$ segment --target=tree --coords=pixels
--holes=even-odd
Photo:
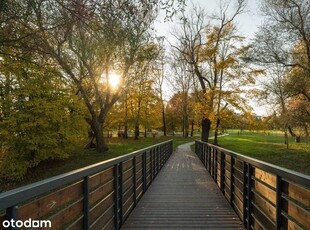
[[[167,136],[167,132],[166,115],[166,106],[164,98],[164,90],[163,88],[165,80],[165,59],[166,59],[165,55],[165,51],[164,47],[163,42],[165,38],[163,37],[158,37],[157,39],[160,50],[159,51],[157,67],[156,67],[158,71],[157,72],[157,76],[155,80],[155,87],[158,94],[159,99],[161,103],[161,108],[163,132],[164,136]]]
[[[310,20],[309,1],[301,0],[290,0],[286,1],[278,0],[273,1],[269,0],[264,0],[262,3],[261,11],[266,18],[266,23],[262,25],[254,40],[251,55],[252,60],[259,63],[270,64],[281,64],[287,67],[295,67],[303,69],[308,72],[310,71],[310,40],[309,36]],[[301,62],[297,59],[292,59],[292,54],[297,56],[301,55],[306,57],[306,62]],[[303,44],[305,49],[296,50],[292,52],[293,47],[298,43]]]
[[[288,149],[288,139],[287,130],[291,127],[288,120],[288,113],[287,109],[288,103],[289,93],[286,89],[286,83],[287,69],[282,66],[278,64],[279,65],[270,66],[266,69],[265,73],[267,74],[267,79],[261,81],[262,90],[258,90],[258,97],[264,101],[273,108],[273,112],[275,115],[278,114],[278,118],[277,120],[281,123],[281,127],[284,131],[284,136],[285,140],[284,141]]]
[[[103,126],[108,112],[119,98],[121,88],[113,90],[109,84],[109,80],[111,72],[118,72],[125,79],[131,66],[134,62],[136,48],[145,38],[145,34],[156,14],[152,10],[157,6],[153,3],[148,1],[140,4],[139,2],[127,2],[127,4],[117,1],[86,1],[82,2],[74,1],[60,1],[46,0],[44,1],[29,1],[25,7],[29,16],[21,19],[16,22],[23,30],[27,30],[31,37],[32,41],[30,45],[22,44],[23,50],[34,49],[36,53],[43,54],[53,62],[60,69],[63,74],[64,78],[69,79],[75,86],[78,93],[83,100],[89,112],[89,114],[86,119],[96,139],[96,150],[100,152],[107,150],[103,135]],[[128,56],[121,55],[123,50],[131,50]]]
[[[266,18],[266,22],[260,29],[255,38],[250,54],[250,60],[254,62],[268,67],[280,65],[286,68],[285,81],[285,85],[283,89],[288,95],[291,98],[297,97],[300,100],[304,100],[310,102],[310,88],[309,84],[310,80],[310,41],[309,36],[310,30],[309,17],[310,19],[309,1],[298,0],[280,1],[281,0],[274,1],[264,0],[262,6],[262,11]],[[285,118],[287,124],[292,121],[293,111],[287,109]],[[288,125],[288,130],[292,136],[296,137],[296,140],[301,139],[293,132],[291,124]],[[288,102],[295,101],[290,99]]]
[[[2,142],[2,149],[6,152],[3,164],[1,167],[1,176],[10,179],[20,179],[24,176],[28,169],[33,167],[46,160],[57,159],[63,159],[69,157],[75,145],[85,137],[86,131],[86,124],[83,119],[85,113],[78,97],[72,93],[70,88],[60,76],[60,73],[54,69],[42,69],[36,65],[31,65],[27,62],[18,62],[6,58],[0,64],[0,89],[4,89],[5,94],[1,94],[0,111],[5,111],[0,122],[0,135]],[[9,84],[9,90],[5,89]],[[9,83],[7,76],[10,76]],[[7,63],[12,61],[15,63]]]
[[[140,57],[129,74],[132,74],[131,80],[128,85],[128,101],[130,113],[129,117],[130,117],[134,124],[135,135],[135,139],[139,139],[139,129],[143,113],[143,112],[147,113],[150,108],[148,108],[149,103],[153,102],[155,98],[155,93],[153,87],[155,79],[154,66],[156,64],[156,60],[159,53],[157,44],[150,42],[141,47],[138,52],[139,53],[138,57]]]
[[[180,109],[182,116],[182,127],[183,137],[188,137],[189,135],[189,123],[190,111],[193,111],[190,107],[191,103],[190,102],[190,94],[193,89],[193,72],[191,69],[191,65],[190,65],[183,59],[181,55],[177,56],[172,56],[170,65],[172,70],[173,76],[170,80],[172,82],[170,82],[173,87],[175,91],[177,91],[181,101],[181,111]]]
[[[184,123],[183,121],[183,117],[182,94],[179,92],[177,92],[171,97],[167,104],[167,131],[172,133],[174,135],[176,131],[181,130]]]
[[[211,119],[215,102],[215,90],[220,79],[218,67],[218,52],[219,44],[222,39],[227,27],[231,27],[235,17],[242,12],[246,1],[240,0],[237,3],[237,7],[230,17],[227,13],[227,9],[229,4],[221,2],[220,17],[213,17],[220,22],[218,26],[213,26],[205,22],[206,15],[202,9],[194,8],[193,12],[190,13],[190,16],[183,15],[182,20],[180,33],[176,33],[175,36],[178,40],[178,45],[174,47],[182,54],[184,59],[191,65],[196,76],[200,84],[202,96],[200,101],[204,101],[206,114],[203,114],[202,125],[202,140],[208,142],[209,134],[211,127]],[[212,43],[213,48],[209,49],[207,40],[209,40],[209,46]]]

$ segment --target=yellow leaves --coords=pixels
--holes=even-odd
[[[237,62],[238,61],[234,58],[236,57],[230,56],[226,57],[228,58],[219,61],[214,67],[215,68],[219,70],[222,70],[227,69],[234,66]]]

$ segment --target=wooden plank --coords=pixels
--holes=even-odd
[[[81,181],[63,188],[56,191],[43,197],[37,199],[29,203],[22,206],[18,209],[19,220],[28,220],[29,218],[37,220],[47,215],[52,213],[61,207],[76,200],[82,196],[83,192],[83,184]]]
[[[90,190],[92,190],[101,185],[106,183],[114,178],[113,167],[107,169],[102,172],[96,174],[92,176],[90,176],[89,181],[89,186]]]
[[[253,201],[267,216],[275,222],[276,220],[276,208],[268,202],[262,197],[257,194],[254,193],[253,196]]]
[[[64,209],[56,213],[56,214],[49,218],[52,224],[52,228],[56,230],[57,229],[61,229],[73,220],[79,217],[83,212],[83,199],[80,199],[80,200],[68,206]]]
[[[140,171],[141,169],[142,171],[142,162],[140,162],[138,163],[137,161],[136,166],[136,172]]]
[[[95,222],[94,221],[90,227],[91,230],[103,229],[101,228],[106,225],[109,221],[114,219],[114,206],[112,206],[105,211],[101,213],[101,214]]]
[[[133,165],[133,159],[129,159],[129,160],[123,162],[123,171],[127,171],[130,167],[131,169]]]
[[[254,181],[254,185],[255,191],[259,193],[266,198],[272,203],[275,204],[276,202],[276,195],[275,191],[272,190],[268,187],[258,181]]]
[[[181,147],[177,152],[173,153],[150,187],[130,215],[122,227],[122,229],[153,229],[157,228],[168,229],[206,229],[207,226],[210,229],[244,229],[242,223],[235,212],[231,208],[218,188],[210,176],[206,171],[205,167],[195,154],[190,151],[190,145],[184,145],[187,147]]]
[[[234,186],[233,191],[234,197],[235,195],[238,199],[239,197],[239,199],[242,203],[243,196],[243,193],[242,192],[238,187]]]
[[[123,193],[123,203],[127,201],[126,200],[133,196],[134,192],[133,186],[132,185],[129,189],[124,192]]]
[[[131,169],[127,169],[126,172],[124,169],[123,174],[123,181],[126,181],[133,176],[133,168],[129,168]]]
[[[123,217],[125,220],[133,209],[134,207],[134,202],[133,197],[129,197],[128,201],[127,199],[123,206]]]
[[[243,179],[243,174],[240,170],[239,172],[239,169],[234,167],[234,169],[233,173],[234,177],[240,180],[241,182]]]
[[[114,180],[112,180],[108,182],[90,193],[90,197],[89,198],[91,207],[97,203],[98,203],[98,201],[103,199],[107,196],[112,192],[114,191]]]
[[[304,209],[289,201],[288,204],[288,215],[291,217],[306,228],[306,227],[310,227],[310,210],[308,210],[308,211]]]
[[[231,161],[231,157],[232,158],[229,154],[225,154],[225,163],[229,163],[230,165]]]
[[[234,196],[233,202],[235,211],[237,211],[237,213],[240,219],[242,219],[243,215],[242,209],[243,211],[243,206],[242,199],[240,199],[236,196]]]
[[[132,178],[128,178],[128,179],[125,183],[124,181],[123,188],[123,194],[125,194],[128,190],[132,189],[134,185],[133,180]]]
[[[253,218],[259,221],[265,229],[275,229],[275,223],[271,220],[268,217],[258,206],[253,203],[252,202]]]
[[[256,168],[254,168],[254,172],[253,173],[254,177],[274,188],[276,187],[276,176],[275,176],[260,169]]]
[[[103,230],[114,230],[115,229],[114,222],[114,215],[113,218],[112,218],[107,222],[105,226],[102,227]]]
[[[288,190],[287,195],[293,199],[301,203],[310,209],[310,190],[307,189],[300,186],[298,186],[292,183],[288,183]]]
[[[77,220],[75,221],[67,227],[64,229],[69,230],[83,230],[83,216],[82,216]]]
[[[98,203],[91,209],[89,214],[90,222],[91,224],[95,222],[106,210],[111,209],[112,205],[114,208],[114,193],[111,193],[110,195],[106,197]]]
[[[263,225],[255,219],[254,218],[252,225],[253,226],[252,229],[259,230],[267,230],[261,226]]]
[[[236,177],[234,177],[234,178],[233,182],[234,180],[233,186],[236,187],[241,191],[243,190],[243,181]]]
[[[243,168],[243,162],[242,161],[237,159],[238,158],[235,158],[234,167],[240,171],[242,172]]]
[[[299,226],[290,220],[288,220],[288,230],[305,230],[305,229]]]

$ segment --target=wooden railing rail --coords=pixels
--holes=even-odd
[[[9,220],[19,221],[34,220],[50,220],[53,229],[119,229],[168,159],[173,151],[172,140],[170,140],[135,152],[57,176],[32,184],[6,192],[0,194],[0,229],[3,227],[2,222]]]
[[[258,160],[200,141],[196,141],[195,146],[195,151],[198,156],[228,201],[243,222],[245,227],[249,229],[310,229],[310,176],[299,173]]]

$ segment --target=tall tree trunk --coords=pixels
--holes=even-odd
[[[167,136],[167,127],[166,123],[165,112],[164,104],[163,102],[162,114],[163,128],[164,137],[165,136]]]
[[[305,136],[308,138],[309,137],[309,133],[307,124],[304,125],[305,132]]]
[[[288,125],[288,130],[291,135],[291,136],[295,138],[295,142],[298,143],[300,143],[300,136],[299,136],[293,132],[292,128],[289,126]]]
[[[185,133],[184,137],[187,138],[188,138],[189,134],[189,124],[188,117],[186,114],[184,121],[184,127]]]
[[[125,101],[125,119],[124,132],[123,136],[126,140],[128,137],[128,121],[127,123],[128,119],[128,101],[127,94],[126,92]]]
[[[104,137],[103,132],[103,122],[99,122],[98,119],[93,119],[91,126],[93,132],[95,137],[96,145],[95,149],[96,147],[97,152],[104,152],[108,150],[108,147],[106,146]]]
[[[203,118],[201,122],[202,124],[202,129],[201,140],[205,142],[208,142],[210,130],[211,128],[211,120],[207,118]]]
[[[124,131],[124,138],[127,139],[128,137],[128,126],[127,122],[125,122]]]
[[[135,129],[134,134],[135,134],[134,139],[137,140],[139,139],[139,124],[136,123],[135,125]]]
[[[214,141],[214,145],[218,145],[218,132],[220,121],[220,119],[217,119],[216,122],[215,132]]]
[[[285,130],[284,139],[285,137],[285,143],[288,150],[289,148],[289,142],[288,137],[287,130]]]
[[[193,137],[194,133],[194,120],[192,120],[191,125],[191,137]]]

